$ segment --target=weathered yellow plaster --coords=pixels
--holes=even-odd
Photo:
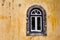
[[[52,31],[54,32],[55,27],[56,23],[56,18],[55,17],[50,15],[48,18],[49,18],[52,25]]]
[[[1,14],[0,19],[8,19],[8,17],[6,16],[2,16]]]
[[[59,32],[60,28],[60,18],[59,20],[60,14],[60,0],[0,0],[0,40],[60,40],[60,30]],[[31,6],[36,4],[40,5],[46,10],[47,18],[47,36],[26,36],[26,15],[27,9]],[[10,14],[9,15],[9,13],[10,13]],[[10,16],[11,16],[11,17],[10,18]],[[2,20],[1,21],[1,19],[2,19]]]

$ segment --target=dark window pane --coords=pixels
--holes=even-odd
[[[40,14],[39,10],[37,13],[38,14]]]
[[[32,30],[35,30],[35,17],[32,17]]]
[[[37,10],[34,11],[37,13]]]
[[[40,17],[37,17],[37,29],[40,30]]]
[[[35,14],[34,10],[32,13],[33,14]]]

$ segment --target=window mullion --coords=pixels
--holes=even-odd
[[[37,17],[35,17],[35,29],[37,32]]]

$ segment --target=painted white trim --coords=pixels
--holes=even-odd
[[[37,17],[35,17],[35,30],[37,30]]]

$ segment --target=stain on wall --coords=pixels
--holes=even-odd
[[[2,6],[4,6],[5,0],[2,0]]]

